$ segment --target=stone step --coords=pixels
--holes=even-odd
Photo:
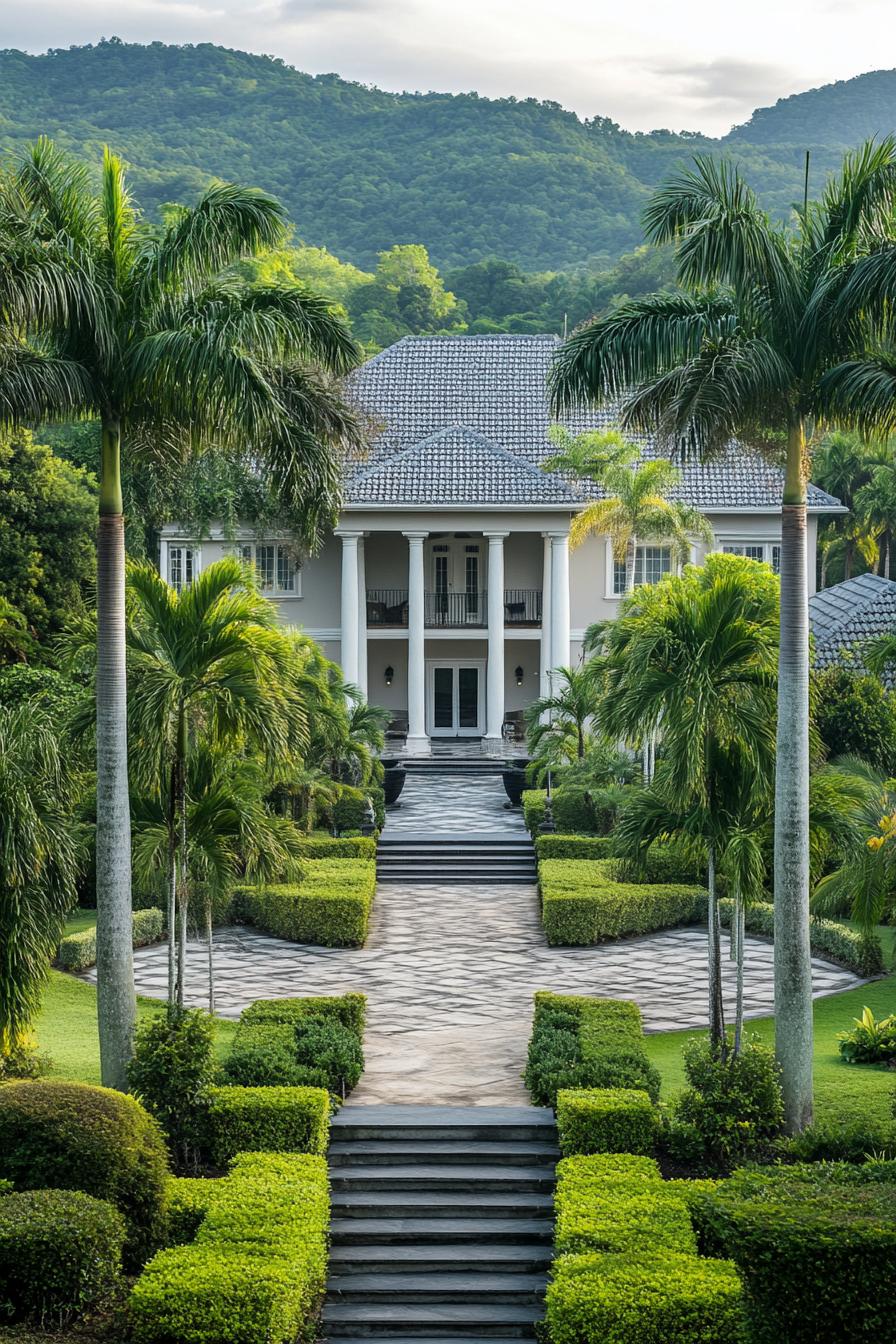
[[[339,1278],[348,1275],[362,1275],[374,1272],[398,1277],[423,1272],[466,1276],[473,1285],[478,1274],[544,1273],[552,1259],[551,1246],[540,1243],[445,1242],[428,1244],[419,1237],[413,1244],[355,1244],[333,1243],[330,1253],[331,1273]]]
[[[333,1247],[365,1247],[373,1254],[377,1246],[402,1247],[407,1243],[414,1247],[437,1249],[441,1245],[462,1244],[471,1250],[478,1244],[488,1244],[498,1249],[507,1244],[519,1247],[525,1244],[550,1246],[553,1234],[553,1223],[550,1217],[502,1216],[467,1216],[351,1217],[339,1216],[331,1219],[330,1232]]]
[[[545,1277],[544,1273],[444,1272],[432,1272],[331,1274],[328,1284],[328,1294],[333,1302],[387,1303],[404,1306],[417,1302],[448,1305],[479,1302],[490,1305],[507,1305],[539,1302],[544,1295]]]
[[[338,1218],[470,1218],[474,1217],[512,1219],[550,1218],[553,1210],[552,1193],[478,1191],[473,1201],[468,1190],[452,1190],[435,1192],[431,1189],[401,1191],[349,1188],[332,1190],[331,1205],[334,1216]]]
[[[523,1166],[547,1165],[553,1168],[560,1159],[560,1150],[554,1142],[511,1140],[504,1142],[493,1140],[378,1139],[348,1140],[340,1138],[331,1142],[328,1153],[330,1167],[355,1167],[359,1165],[398,1165],[414,1163],[441,1164],[485,1164]]]
[[[405,831],[388,833],[388,827],[380,836],[377,843],[378,853],[408,847],[422,847],[431,852],[454,849],[459,846],[466,846],[489,849],[531,847],[531,840],[524,828],[517,831],[506,830],[474,832],[467,831],[449,832]]]
[[[439,886],[443,887],[481,884],[482,874],[473,869],[467,870],[453,868],[442,870],[428,871],[425,875],[414,873],[397,874],[379,872],[378,877],[382,884],[413,886]],[[535,874],[517,874],[490,875],[489,880],[494,884],[509,886],[532,887],[536,881]]]
[[[452,840],[430,840],[406,838],[388,840],[381,838],[376,849],[380,857],[409,854],[430,856],[456,852],[466,855],[479,855],[487,857],[504,855],[533,854],[533,846],[528,837],[497,839],[464,838],[458,835]]]
[[[462,1191],[477,1196],[481,1192],[510,1192],[519,1194],[552,1190],[554,1183],[553,1168],[532,1166],[503,1167],[496,1164],[466,1165],[410,1163],[406,1165],[383,1166],[373,1164],[336,1168],[329,1174],[333,1192],[350,1189],[354,1192],[365,1190],[394,1191],[426,1191],[433,1192]]]
[[[366,1105],[349,1102],[338,1110],[331,1123],[331,1134],[334,1141],[394,1140],[398,1139],[452,1141],[539,1141],[556,1142],[555,1118],[552,1109],[528,1106],[469,1106],[465,1107],[404,1105]]]
[[[409,1337],[462,1339],[467,1344],[473,1339],[516,1338],[535,1338],[535,1324],[541,1311],[536,1305],[463,1303],[438,1305],[423,1303],[391,1304],[342,1302],[326,1304],[322,1319],[322,1332],[325,1338],[353,1336],[358,1337],[400,1337],[406,1344]]]

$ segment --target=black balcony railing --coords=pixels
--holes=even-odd
[[[424,593],[424,620],[426,628],[485,628],[487,624],[487,593],[483,591],[468,592]],[[369,627],[408,627],[408,591],[404,589],[368,589],[366,595],[367,623]],[[516,589],[504,589],[504,613],[505,625],[538,627],[542,618],[542,594],[540,590]]]

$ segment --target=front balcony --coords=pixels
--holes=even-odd
[[[487,629],[487,593],[483,591],[466,592],[425,592],[424,597],[424,621],[426,628]],[[408,628],[408,589],[366,589],[367,624],[369,628]],[[504,614],[506,626],[539,628],[542,618],[542,590],[524,589],[504,589]]]

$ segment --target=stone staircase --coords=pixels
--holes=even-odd
[[[361,1340],[409,1344],[534,1339],[551,1258],[554,1170],[559,1154],[552,1111],[526,1107],[442,1107],[345,1105],[333,1120],[329,1153],[332,1206],[330,1276],[322,1323],[322,1336],[346,1344]]]
[[[396,832],[393,836],[385,834],[379,838],[377,850],[377,877],[380,882],[415,884],[446,883],[534,884],[537,879],[536,859],[531,841],[525,831],[517,835],[505,833],[463,835],[459,833],[417,834]]]

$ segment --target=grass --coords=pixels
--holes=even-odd
[[[864,1005],[870,1007],[876,1018],[896,1012],[896,974],[855,989],[816,1000],[814,1007],[814,1070],[816,1119],[855,1119],[865,1116],[870,1122],[891,1120],[896,1074],[885,1066],[845,1064],[839,1056],[836,1033],[852,1027],[852,1019],[861,1015]],[[651,1061],[661,1073],[663,1100],[670,1100],[686,1086],[682,1060],[683,1046],[688,1039],[705,1034],[701,1031],[681,1032],[652,1033],[645,1038],[645,1047]],[[774,1044],[774,1018],[764,1018],[746,1022],[746,1032],[770,1046]],[[891,942],[894,930],[886,930]]]
[[[83,931],[94,927],[96,923],[96,913],[95,909],[78,908],[71,912],[66,921],[65,932],[66,936]]]
[[[51,1077],[96,1084],[100,1083],[100,1072],[96,1014],[96,988],[90,984],[58,971],[51,970],[36,1028],[38,1049],[52,1059]],[[229,1048],[237,1023],[223,1019],[216,1019],[215,1047],[218,1058],[223,1058]],[[159,1000],[140,997],[138,1001],[138,1018],[143,1020],[159,1012],[162,1006]]]

